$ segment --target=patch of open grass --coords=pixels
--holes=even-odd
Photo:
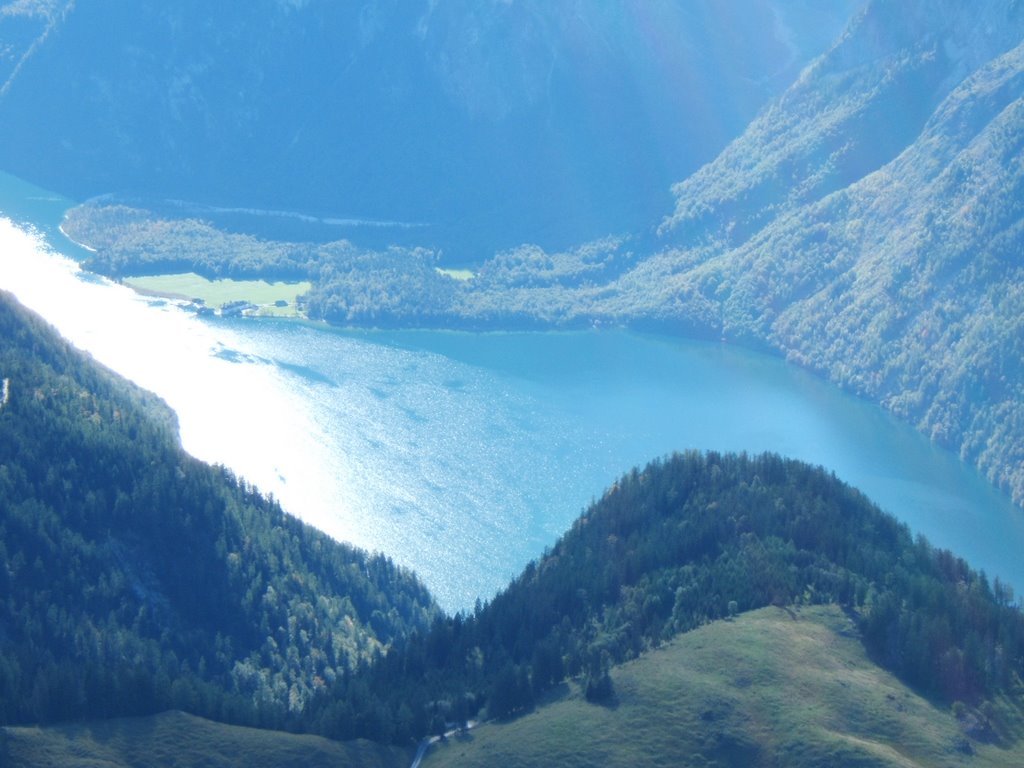
[[[212,281],[194,273],[183,273],[126,278],[125,284],[144,293],[178,299],[201,299],[209,308],[217,308],[226,303],[236,301],[247,301],[260,307],[260,313],[279,316],[297,316],[296,297],[311,291],[310,281],[296,282],[269,282],[261,280],[243,280],[221,279]],[[274,306],[277,301],[287,302],[285,307]]]
[[[456,269],[435,267],[437,272],[459,281],[467,281],[472,279],[475,277],[475,273],[467,269]]]
[[[432,750],[424,764],[429,768],[444,766],[637,766],[1024,766],[1024,746],[1009,740],[969,741],[949,709],[922,698],[868,659],[851,621],[836,607],[807,607],[790,610],[769,608],[710,625],[680,637],[668,645],[612,670],[616,699],[611,706],[590,705],[573,683],[532,713],[507,723],[487,724]],[[1005,698],[996,702],[996,719],[1008,734],[1018,733],[1023,722],[1021,702]]]
[[[223,725],[178,712],[167,712],[152,717],[128,718],[77,725],[66,725],[41,728],[13,727],[0,729],[0,765],[23,768],[70,766],[97,768],[222,768],[277,768],[281,766],[300,766],[312,768],[343,768],[347,766],[366,768],[407,768],[415,752],[362,741],[340,743],[320,738]]]

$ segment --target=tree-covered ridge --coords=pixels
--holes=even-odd
[[[315,272],[319,255],[314,249],[297,244],[268,241],[248,235],[224,232],[199,219],[161,217],[147,210],[120,204],[93,203],[69,210],[60,228],[71,238],[88,246],[95,253],[82,264],[87,269],[113,278],[192,271],[209,279],[240,278],[287,280],[305,279]],[[335,249],[351,248],[347,243],[337,243]]]
[[[854,490],[821,469],[768,454],[755,457],[693,452],[654,462],[619,479],[538,562],[532,563],[503,592],[468,616],[439,619],[426,635],[417,634],[362,674],[339,680],[313,706],[328,734],[402,740],[410,733],[483,712],[498,718],[530,708],[536,696],[568,677],[582,676],[589,698],[609,697],[608,665],[632,658],[679,633],[739,612],[773,604],[838,603],[854,617],[868,651],[879,663],[922,692],[943,700],[971,702],[1017,685],[1024,670],[1024,618],[1007,585],[989,580],[947,551],[936,550]]]
[[[680,243],[639,266],[634,285],[663,285],[663,292],[684,297],[682,315],[711,324],[728,337],[760,342],[878,402],[979,467],[994,482],[1024,504],[1024,328],[1021,324],[1024,280],[1020,149],[1024,140],[1024,16],[1015,4],[995,1],[970,5],[873,2],[850,32],[714,163],[678,187],[677,212],[665,222],[666,237]],[[854,115],[873,114],[885,137],[902,136],[899,146],[889,149],[872,141],[880,130],[837,129],[816,113],[815,98],[839,110],[842,102],[832,98],[846,77],[855,77],[866,97]],[[814,154],[837,136],[848,141],[843,148],[870,160],[851,185],[839,180],[832,160]],[[886,93],[922,67],[932,73],[914,88],[918,99],[900,98],[895,105]],[[763,200],[748,185],[762,176],[774,196]],[[751,175],[750,158],[758,158],[757,174]],[[688,211],[700,211],[701,227]]]
[[[294,518],[223,469],[209,466],[188,457],[178,445],[174,418],[164,404],[83,357],[5,293],[0,296],[0,377],[9,381],[9,397],[0,414],[0,723],[40,722],[154,712],[173,707],[229,722],[281,727],[294,723],[304,706],[320,690],[415,629],[423,630],[439,612],[419,580],[381,555],[372,556],[337,543]]]
[[[437,254],[426,249],[393,247],[380,250],[361,249],[344,240],[323,243],[279,241],[224,231],[198,218],[176,218],[125,205],[99,202],[82,205],[67,212],[62,227],[65,234],[94,251],[83,263],[84,268],[113,278],[193,272],[209,279],[264,279],[272,281],[310,280],[313,288],[302,300],[308,316],[340,325],[403,326],[441,323],[453,300],[457,282],[436,270]]]
[[[972,75],[1020,43],[1024,21],[1014,0],[983,0],[969,4],[951,0],[874,0],[864,3],[843,34],[743,131],[716,159],[674,186],[675,210],[660,227],[671,243],[710,239],[735,247],[788,211],[818,201],[882,168],[919,139],[922,131],[951,92]]]

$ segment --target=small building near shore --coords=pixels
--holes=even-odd
[[[220,313],[222,317],[240,316],[248,312],[257,310],[259,308],[254,304],[245,300],[239,300],[226,303],[222,305]]]

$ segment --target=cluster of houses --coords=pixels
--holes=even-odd
[[[200,315],[219,315],[223,317],[250,316],[255,314],[259,311],[259,306],[247,300],[239,300],[223,303],[219,309],[207,306],[205,302],[202,298],[192,298],[188,306],[190,309]],[[278,306],[283,302],[277,302]]]
[[[190,298],[186,304],[186,308],[202,316],[209,316],[218,315],[224,317],[256,316],[260,312],[261,306],[247,300],[237,300],[224,303],[219,309],[208,306],[203,298]],[[280,298],[273,303],[275,308],[285,308],[289,306],[289,302]]]
[[[224,317],[229,317],[255,314],[260,307],[246,300],[238,300],[236,301],[228,302],[222,305],[219,314]]]

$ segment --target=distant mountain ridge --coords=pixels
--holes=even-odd
[[[529,240],[560,248],[582,240],[647,228],[664,206],[669,183],[709,160],[841,29],[857,0],[821,4],[804,0],[706,0],[619,4],[541,0],[309,2],[268,0],[229,6],[189,1],[118,3],[37,1],[0,4],[0,168],[79,200],[107,192],[186,200],[221,206],[288,210],[337,217],[425,224],[408,243],[444,249],[453,258],[473,261]],[[379,237],[373,228],[355,228],[334,236]],[[408,233],[392,228],[386,236],[405,239]]]
[[[1024,26],[1019,7],[1011,0],[987,0],[978,3],[873,1],[863,8],[832,47],[821,56],[714,161],[675,186],[676,211],[661,224],[662,234],[684,240],[688,232],[717,237],[726,245],[736,245],[787,210],[817,201],[881,168],[914,143],[946,97],[985,66],[1019,44]]]
[[[841,35],[713,161],[674,186],[675,210],[661,221],[658,243],[648,253],[629,241],[596,243],[558,253],[520,251],[499,255],[479,268],[480,280],[453,298],[453,315],[461,322],[486,326],[526,322],[579,326],[621,323],[738,341],[770,348],[885,406],[975,466],[1024,505],[1024,262],[1024,215],[1022,181],[1024,8],[1012,0],[978,2],[875,0],[864,5]]]

